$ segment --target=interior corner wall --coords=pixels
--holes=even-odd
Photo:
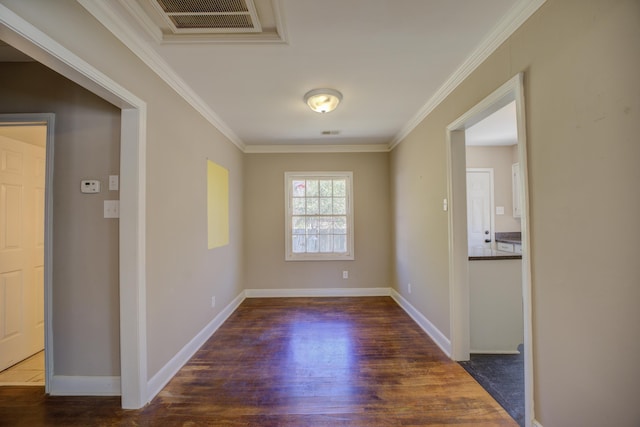
[[[118,200],[118,191],[108,191],[108,175],[119,175],[120,121],[120,110],[72,82],[38,63],[0,63],[0,113],[55,113],[53,202],[53,281],[52,285],[54,350],[53,363],[55,375],[76,376],[120,376],[118,296],[119,229],[117,220],[103,218],[103,200]],[[102,183],[102,191],[98,194],[81,194],[79,182],[83,179],[99,179]]]
[[[440,206],[447,193],[445,136],[447,126],[516,74],[524,71],[529,176],[533,318],[533,346],[535,417],[543,426],[640,426],[640,407],[638,401],[640,378],[638,327],[640,320],[640,271],[637,266],[640,210],[639,181],[640,135],[640,59],[637,43],[640,38],[640,3],[636,0],[549,0],[432,112],[391,152],[391,174],[394,211],[395,284],[403,295],[444,333],[449,336],[449,313],[447,215]],[[408,295],[404,286],[410,280],[414,292]]]
[[[147,108],[146,149],[145,252],[146,354],[147,380],[151,378],[165,366],[244,290],[243,251],[243,197],[244,153],[230,141],[98,22],[77,1],[21,0],[0,0],[8,8],[146,103]],[[209,251],[207,243],[207,160],[212,160],[229,171],[229,244]],[[92,325],[79,319],[75,326],[77,334],[84,334]],[[109,314],[118,318],[117,307]],[[212,295],[216,298],[215,308],[211,305]],[[67,256],[63,253],[55,255],[61,259]],[[83,123],[73,123],[80,128]]]
[[[391,251],[389,193],[389,170],[388,153],[345,153],[315,154],[246,154],[245,194],[245,240],[247,272],[246,283],[248,289],[283,289],[364,288],[389,287]],[[285,261],[285,195],[284,175],[286,171],[353,171],[355,261]],[[349,270],[349,279],[342,279],[343,270]]]

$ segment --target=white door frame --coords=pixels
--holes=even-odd
[[[11,125],[21,126],[42,125],[46,126],[45,189],[44,217],[45,221],[44,228],[44,316],[45,322],[44,329],[45,369],[45,392],[49,394],[49,388],[51,381],[51,376],[54,371],[53,362],[53,339],[51,295],[52,289],[53,229],[53,196],[52,185],[53,181],[55,113],[25,113],[23,114],[0,114],[0,126]]]
[[[522,243],[522,275],[524,334],[525,394],[525,416],[526,426],[531,426],[534,418],[533,369],[532,309],[531,286],[530,241],[528,197],[528,180],[523,73],[519,73],[447,127],[446,136],[449,212],[448,216],[449,230],[449,283],[450,295],[451,355],[454,360],[468,360],[470,347],[468,267],[466,209],[466,169],[465,146],[465,129],[477,123],[515,99],[518,137],[518,160],[521,166],[521,179],[520,183],[522,212],[521,221]]]
[[[22,51],[36,60],[118,107],[122,109],[121,120],[120,174],[121,185],[120,192],[119,270],[121,371],[120,376],[122,408],[135,409],[144,406],[149,400],[147,373],[146,330],[145,214],[146,182],[146,103],[123,87],[4,6],[0,4],[0,39]],[[53,340],[53,336],[46,332],[50,336],[46,339]],[[49,215],[45,221],[52,221]],[[44,304],[51,304],[50,298]],[[48,342],[50,348],[54,342]],[[53,395],[57,390],[50,390]]]
[[[490,225],[491,233],[490,231],[491,245],[489,246],[493,247],[495,239],[495,214],[494,183],[494,168],[470,168],[466,167],[466,172],[485,172],[489,173],[490,181]]]

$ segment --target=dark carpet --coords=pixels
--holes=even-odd
[[[524,389],[524,358],[522,344],[518,349],[521,354],[515,355],[472,354],[470,361],[460,363],[469,374],[475,378],[489,393],[511,416],[521,427],[525,426]]]

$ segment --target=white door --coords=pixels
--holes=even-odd
[[[0,371],[43,349],[44,345],[44,227],[45,149],[9,138],[0,135]]]
[[[491,217],[493,201],[492,198],[493,188],[492,169],[467,169],[467,211],[468,233],[468,244],[470,248],[490,248],[493,234]]]

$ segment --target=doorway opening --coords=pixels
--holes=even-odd
[[[510,304],[511,308],[521,309],[520,326],[521,337],[524,344],[522,349],[524,368],[524,425],[531,426],[534,418],[531,307],[531,278],[529,257],[528,192],[523,74],[519,73],[447,127],[448,186],[449,208],[449,266],[452,358],[457,361],[469,361],[472,350],[471,318],[471,303],[469,247],[470,235],[468,229],[466,141],[466,130],[477,124],[509,104],[514,103],[516,116],[517,141],[514,158],[518,164],[520,178],[515,187],[515,191],[520,199],[518,205],[520,236],[519,254],[514,254],[517,247],[513,246],[514,258],[521,257],[520,270],[515,273],[519,286],[515,290],[515,303]],[[488,241],[486,250],[493,251],[497,250],[495,225],[490,229],[485,228],[481,231]],[[508,209],[506,203],[499,206],[490,206],[493,215],[498,212],[497,208]],[[516,342],[514,352],[519,352]],[[503,334],[499,334],[499,338],[504,338]],[[519,300],[523,304],[518,307]]]
[[[47,376],[45,392],[54,395],[104,395],[106,387],[110,394],[120,394],[123,409],[137,409],[143,406],[150,400],[147,387],[146,316],[145,236],[146,152],[146,103],[132,93],[64,47],[4,6],[0,4],[0,39],[6,43],[121,109],[120,181],[119,260],[120,332],[121,372],[118,384],[109,381],[105,384],[100,377],[90,377],[91,381],[86,381],[86,377],[72,377],[56,378],[45,360]],[[45,332],[45,347],[47,359],[51,358],[53,343],[50,323]],[[47,295],[45,285],[45,306],[51,305],[51,297]]]
[[[51,219],[52,197],[51,185],[54,145],[53,140],[54,114],[2,114],[0,118],[0,226],[3,231],[0,244],[0,314],[3,319],[0,332],[0,385],[44,385],[48,387],[47,373],[51,371],[47,338],[51,329],[50,312],[46,305],[51,288]]]
[[[513,173],[518,163],[518,149],[516,108],[514,100],[478,123],[465,130],[465,151],[467,171],[467,221],[469,257],[468,270],[470,322],[470,360],[459,362],[501,405],[520,425],[524,427],[524,365],[523,354],[524,338],[522,301],[521,234],[519,200],[517,196],[518,175]]]

